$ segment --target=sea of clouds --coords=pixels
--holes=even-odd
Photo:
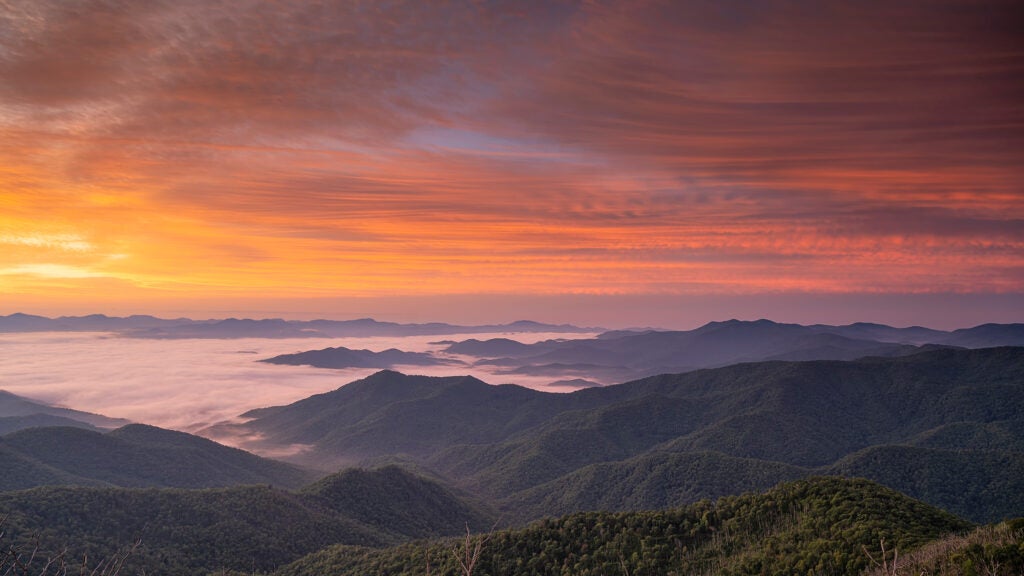
[[[588,334],[486,334],[400,337],[300,339],[203,339],[157,340],[123,338],[104,333],[0,333],[0,389],[47,403],[184,431],[196,431],[214,423],[232,420],[250,409],[285,404],[330,390],[374,373],[377,369],[348,369],[340,370],[270,364],[257,361],[277,355],[334,346],[379,351],[391,348],[418,352],[437,351],[445,346],[439,341],[509,337],[527,343],[553,338],[576,338],[593,336]],[[406,373],[443,376],[469,374],[493,384],[511,383],[554,392],[566,392],[566,388],[546,387],[553,378],[495,374],[496,367],[452,366],[414,366],[393,368]]]

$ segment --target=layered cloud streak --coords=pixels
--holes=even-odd
[[[495,293],[1020,292],[1024,283],[1024,161],[1024,50],[1011,24],[1023,16],[1012,2],[673,2],[168,2],[7,0],[0,11],[0,245],[0,286],[8,292],[79,298],[85,285],[124,295],[193,294],[290,296]]]

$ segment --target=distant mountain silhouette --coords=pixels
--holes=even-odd
[[[127,425],[130,421],[71,409],[53,406],[0,390],[0,419],[4,419],[0,425],[4,429],[9,432],[18,429],[42,425],[71,425],[81,427],[92,427],[104,429],[111,429]],[[80,424],[75,424],[51,419],[58,418],[74,421]]]
[[[555,388],[560,387],[567,387],[579,389],[590,387],[596,387],[602,385],[599,383],[584,379],[578,378],[574,378],[572,379],[568,379],[560,380],[548,383],[547,386]]]
[[[873,340],[881,342],[896,343],[918,345],[940,342],[949,336],[948,332],[917,326],[902,328],[896,328],[882,324],[861,322],[841,326],[819,325],[807,326],[814,332],[835,334],[849,338],[863,340]]]
[[[377,352],[364,349],[356,350],[343,347],[334,347],[324,349],[281,355],[261,360],[266,363],[292,365],[306,365],[324,368],[369,368],[388,369],[400,365],[430,366],[441,365],[464,365],[460,361],[436,357],[432,354],[401,351],[393,348]]]
[[[112,317],[101,314],[96,314],[84,316],[65,316],[54,318],[17,313],[6,316],[0,316],[0,333],[7,332],[71,331],[97,331],[101,332],[146,329],[175,326],[193,321],[184,318],[174,319],[162,319],[146,315],[135,315],[127,317]]]
[[[501,367],[500,374],[521,374],[562,378],[598,378],[607,383],[651,375],[730,365],[735,363],[771,360],[850,360],[867,356],[895,356],[922,351],[917,345],[901,343],[907,341],[918,341],[927,335],[946,339],[948,333],[915,328],[900,329],[868,324],[836,327],[782,324],[764,320],[750,322],[732,320],[724,322],[713,322],[691,331],[619,331],[606,333],[591,339],[549,340],[527,345],[505,338],[482,341],[472,339],[451,344],[444,349],[449,353],[477,356],[479,365]]]
[[[985,324],[971,328],[954,330],[948,337],[941,339],[937,343],[970,348],[979,348],[1001,346],[1024,346],[1024,324]]]
[[[522,320],[506,324],[496,324],[465,326],[442,323],[404,324],[378,321],[368,318],[352,320],[319,320],[303,321],[276,319],[241,319],[231,318],[218,320],[166,319],[140,315],[121,318],[99,314],[75,317],[67,316],[53,319],[20,313],[0,317],[0,332],[83,331],[112,332],[125,337],[162,339],[207,338],[217,339],[240,338],[302,338],[400,336],[488,333],[532,333],[539,332],[562,333],[602,333],[602,328],[583,328],[566,324],[555,325]]]

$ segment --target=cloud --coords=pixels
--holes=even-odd
[[[23,275],[36,276],[44,278],[70,279],[73,278],[88,278],[103,277],[104,275],[87,269],[60,264],[41,263],[39,264],[29,264],[0,268],[0,275],[11,275],[16,276]]]
[[[285,404],[334,389],[377,371],[372,369],[327,370],[303,366],[284,366],[262,363],[256,360],[299,350],[338,346],[337,339],[268,340],[264,339],[207,340],[165,340],[121,339],[99,334],[46,333],[42,334],[0,334],[0,374],[4,390],[46,402],[175,429],[194,430],[209,424],[238,417],[242,413],[255,408]],[[444,346],[427,344],[439,337],[342,339],[342,345],[360,349],[383,350],[394,347],[411,351],[435,350]],[[451,375],[467,368],[435,367],[405,367],[426,375]],[[516,377],[519,384],[541,388],[546,378]],[[493,374],[472,370],[479,378],[494,379]],[[525,335],[528,342],[554,335]],[[501,377],[494,382],[509,382],[511,377]]]
[[[1011,25],[1021,13],[1015,2],[713,2],[355,2],[43,0],[6,2],[2,24],[9,32],[0,51],[0,196],[5,208],[0,225],[31,229],[18,238],[77,238],[73,241],[14,241],[13,266],[38,263],[105,271],[144,286],[234,292],[310,293],[607,292],[936,289],[1019,291],[1024,133],[1024,51]]]

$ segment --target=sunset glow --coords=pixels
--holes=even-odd
[[[1023,15],[1017,2],[542,2],[349,2],[54,0],[0,0],[0,312],[59,313],[104,311],[230,313],[234,301],[268,314],[312,314],[311,300],[442,297],[455,310],[459,297],[680,297],[783,295],[992,295],[1010,311],[1024,300],[1024,51],[1014,24]]]

